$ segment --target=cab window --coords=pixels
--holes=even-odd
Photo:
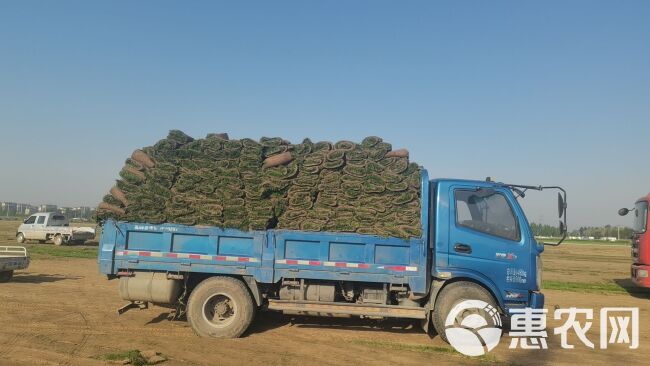
[[[458,190],[455,192],[456,210],[456,224],[479,232],[515,241],[519,241],[521,237],[518,223],[513,210],[507,199],[503,194],[490,189],[481,189],[477,190]]]
[[[648,201],[640,201],[635,204],[635,208],[634,213],[635,214],[633,228],[636,233],[643,233],[647,230],[648,214]]]
[[[37,222],[37,224],[44,224],[45,220],[46,217],[44,216],[39,216]]]
[[[32,216],[28,218],[25,222],[25,224],[34,224],[35,220],[36,220],[36,216]]]

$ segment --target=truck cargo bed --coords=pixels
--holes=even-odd
[[[422,255],[426,248],[423,239],[413,239],[383,238],[370,235],[278,230],[244,232],[239,230],[169,224],[157,225],[106,221],[101,241],[100,266],[102,273],[114,275],[121,271],[142,270],[177,272],[195,272],[252,276],[260,283],[274,283],[283,278],[301,278],[407,284],[416,292],[426,292],[426,255]]]

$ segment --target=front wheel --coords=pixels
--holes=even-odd
[[[9,270],[11,271],[4,271],[0,272],[0,283],[9,282],[13,276],[13,270]]]
[[[16,235],[16,239],[19,244],[21,244],[25,242],[25,237],[23,233],[19,233]]]
[[[196,334],[203,337],[226,338],[236,338],[241,336],[252,322],[255,309],[251,296],[245,284],[240,280],[229,277],[212,277],[201,282],[192,292],[188,301],[188,308],[187,315],[188,321]]]
[[[501,320],[496,302],[491,293],[481,286],[472,282],[459,281],[449,284],[442,289],[436,301],[433,316],[433,324],[435,329],[438,334],[445,342],[449,343],[446,332],[447,328],[446,321],[452,310],[461,303],[468,300],[477,300],[486,304],[488,309],[479,309],[474,307],[470,307],[466,310],[459,311],[452,320],[456,323],[463,325],[463,320],[475,314],[484,317],[487,315],[494,319],[497,326],[501,328]],[[490,311],[488,314],[484,311]]]

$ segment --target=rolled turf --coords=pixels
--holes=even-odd
[[[408,151],[402,149],[393,151],[390,144],[375,136],[367,137],[360,144],[348,141],[314,143],[307,138],[297,145],[280,138],[271,138],[231,140],[227,134],[210,134],[202,139],[195,139],[178,130],[172,130],[167,137],[151,146],[136,150],[126,161],[115,185],[98,208],[98,220],[113,218],[119,220],[155,223],[175,223],[189,225],[207,225],[244,230],[261,230],[274,228],[293,230],[348,232],[405,238],[421,236],[420,207],[421,186],[419,165],[409,162]]]

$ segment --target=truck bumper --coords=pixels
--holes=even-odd
[[[650,265],[632,264],[631,267],[631,279],[633,283],[637,286],[642,287],[650,287]]]
[[[531,292],[530,297],[529,304],[529,308],[540,309],[544,307],[544,296],[542,293],[538,292]]]

